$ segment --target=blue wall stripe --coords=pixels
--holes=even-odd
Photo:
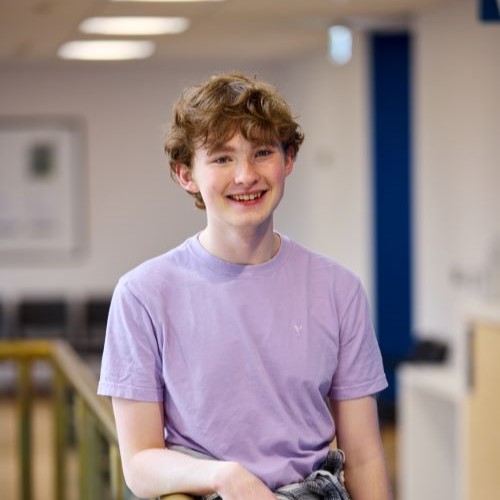
[[[481,21],[488,22],[500,22],[500,9],[497,0],[479,0],[478,7],[479,5],[479,17]]]
[[[381,399],[393,403],[397,392],[395,370],[397,364],[409,355],[412,344],[411,325],[412,321],[411,244],[411,50],[411,39],[408,33],[388,34],[375,34],[371,38],[372,117],[373,151],[375,261],[376,305],[376,327],[390,387],[381,394]]]

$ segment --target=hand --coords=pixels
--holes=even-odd
[[[259,479],[238,463],[234,462],[220,462],[220,466],[216,474],[215,481],[215,487],[216,491],[223,500],[277,500],[272,491]]]

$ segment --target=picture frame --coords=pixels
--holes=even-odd
[[[0,264],[16,262],[33,262],[49,259],[72,258],[83,250],[85,240],[87,180],[83,151],[84,131],[83,121],[74,117],[50,116],[0,117]]]

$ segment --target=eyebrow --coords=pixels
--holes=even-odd
[[[213,147],[213,148],[207,150],[210,152],[222,152],[226,151],[231,152],[236,150],[237,148],[229,145],[227,144],[221,144],[223,145]],[[279,147],[280,144],[279,141],[271,142],[251,142],[250,140],[251,145],[255,148],[264,147]]]
[[[232,153],[238,149],[225,143],[219,146],[215,146],[212,148],[207,148],[207,156],[210,156],[219,154]],[[255,143],[253,142],[251,143],[254,148],[267,147],[271,148],[276,147],[276,148],[280,146],[279,142],[273,143],[265,143],[267,142],[259,143]]]
[[[230,153],[236,151],[236,148],[225,144],[218,146],[216,146],[207,150],[207,154],[210,155],[224,153]]]
[[[213,159],[215,157],[234,154],[233,153],[235,152],[235,148],[233,148],[225,146],[219,146],[221,147],[216,147],[212,149],[206,149],[204,154],[206,159],[209,160]]]

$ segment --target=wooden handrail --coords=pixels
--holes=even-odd
[[[42,358],[51,361],[54,367],[61,372],[68,384],[78,393],[90,410],[98,419],[103,431],[108,439],[117,442],[117,438],[112,409],[108,399],[97,397],[97,382],[91,370],[69,345],[65,341],[53,340],[1,340],[0,345],[0,360],[38,359]]]
[[[79,409],[79,421],[76,426],[79,436],[80,487],[80,499],[85,500],[95,495],[97,491],[99,473],[97,469],[99,461],[95,455],[101,450],[89,448],[93,436],[101,436],[108,445],[111,475],[112,500],[122,500],[125,490],[119,457],[117,439],[112,410],[109,400],[96,396],[97,382],[91,370],[66,342],[54,340],[0,340],[0,361],[15,361],[19,367],[19,376],[17,381],[19,408],[20,495],[23,500],[31,500],[33,496],[31,477],[31,433],[32,387],[31,366],[34,361],[41,360],[47,361],[52,367],[54,372],[52,392],[54,404],[54,430],[55,494],[57,500],[64,500],[66,485],[65,474],[65,454],[68,447],[68,438],[69,420],[66,408],[68,404],[68,394],[72,394]]]
[[[109,445],[110,491],[112,500],[121,500],[125,498],[126,493],[118,448],[118,441],[112,408],[109,399],[97,396],[97,381],[91,370],[67,342],[56,340],[4,340],[0,341],[0,361],[16,361],[20,367],[19,387],[20,457],[21,500],[32,500],[31,469],[31,445],[30,441],[31,427],[31,403],[32,395],[30,377],[30,364],[36,360],[47,360],[52,366],[54,370],[55,426],[55,487],[57,500],[64,500],[66,485],[64,475],[64,450],[67,445],[65,437],[65,429],[68,425],[66,412],[64,408],[66,395],[65,389],[70,389],[76,398],[77,414],[77,426],[82,436],[80,446],[80,500],[88,500],[98,498],[99,481],[93,480],[89,469],[96,468],[97,460],[93,455],[98,451],[96,446],[97,432],[101,435]],[[187,500],[193,498],[183,494],[165,495],[159,500]]]

